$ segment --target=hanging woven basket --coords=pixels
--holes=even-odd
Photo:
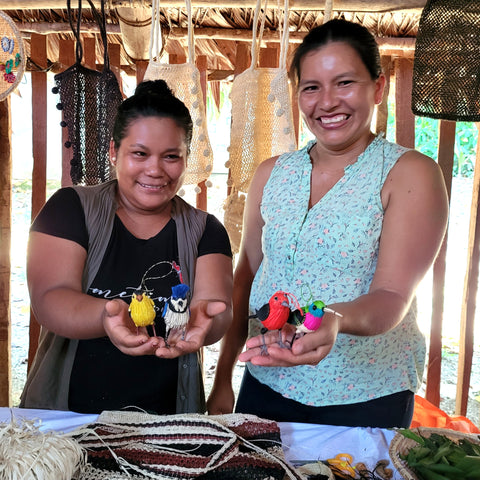
[[[22,79],[25,68],[25,58],[23,41],[20,33],[13,21],[6,13],[0,10],[0,40],[1,44],[0,55],[0,101],[3,101],[10,93],[14,91]]]
[[[413,72],[412,103],[412,110],[415,115],[454,121],[480,121],[480,2],[476,0],[429,0],[421,15],[416,42]]]

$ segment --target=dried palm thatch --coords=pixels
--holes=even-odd
[[[205,55],[208,60],[208,71],[234,71],[236,41],[250,42],[254,13],[254,8],[221,8],[199,7],[193,9],[193,22],[196,42],[195,47],[195,56]],[[73,39],[66,9],[25,9],[7,11],[24,35],[27,53],[29,54],[31,33],[49,33],[48,39],[47,52],[53,70],[62,70],[65,66],[56,65],[58,57],[58,43],[60,39]],[[134,36],[149,34],[150,26],[148,19],[150,9],[144,6],[132,8],[133,16],[128,18],[140,18],[137,20],[125,20],[127,8],[110,8],[106,7],[108,42],[121,45],[121,68],[130,73],[136,69],[136,60],[148,60],[148,57],[134,58],[127,53],[126,45]],[[366,25],[378,38],[414,38],[417,32],[420,15],[419,11],[402,10],[387,12],[345,12],[333,11],[332,18],[342,17]],[[160,20],[165,37],[164,54],[187,56],[187,32],[188,20],[185,8],[163,7],[160,11]],[[292,7],[289,13],[290,43],[294,44],[299,42],[306,32],[324,22],[324,10],[296,10]],[[265,23],[264,46],[278,41],[278,29],[281,15],[276,6],[276,2],[271,1],[266,12]],[[92,15],[88,8],[83,8],[81,23],[84,36],[98,36],[97,49],[97,63],[102,64],[102,55],[100,38]],[[130,32],[127,36],[123,29],[127,21]]]

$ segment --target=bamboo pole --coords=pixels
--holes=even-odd
[[[390,0],[335,0],[334,5],[334,11],[363,12],[385,12],[405,10],[421,11],[425,6],[427,0],[406,0],[394,2]],[[65,0],[0,0],[0,9],[5,10],[46,9],[65,9]],[[220,1],[204,0],[192,0],[192,7],[223,8],[255,8],[256,4],[256,0],[224,0]],[[325,7],[325,2],[314,0],[290,0],[290,9],[295,10],[302,10],[323,11]],[[151,7],[151,0],[109,0],[110,7]],[[185,0],[162,0],[162,8],[167,7],[185,7]],[[100,8],[100,0],[92,0],[95,6]],[[74,4],[71,8],[75,8]]]
[[[12,379],[11,370],[11,322],[10,299],[11,264],[10,252],[11,242],[12,198],[12,165],[11,142],[11,121],[10,98],[8,97],[0,103],[0,162],[2,166],[0,170],[0,406],[10,406],[10,400]]]

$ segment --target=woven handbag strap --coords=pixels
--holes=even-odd
[[[83,57],[83,47],[80,32],[82,13],[82,0],[78,0],[78,10],[76,28],[74,24],[71,4],[71,0],[67,0],[67,12],[70,25],[76,40],[76,63],[81,64]],[[106,27],[106,20],[104,6],[104,0],[101,0],[101,15],[99,14],[92,1],[93,0],[87,0],[90,5],[94,18],[99,28],[101,35],[104,51],[104,69],[109,69],[109,61],[107,40]]]
[[[257,0],[254,16],[253,26],[252,30],[253,34],[252,38],[251,55],[251,64],[249,68],[252,69],[256,68],[259,58],[259,52],[262,40],[266,16],[266,11],[268,3],[268,0],[266,0],[263,9],[263,14],[261,20],[260,29],[257,37],[258,24],[262,9],[262,0]],[[279,24],[280,38],[281,36],[280,47],[279,66],[281,69],[286,68],[286,61],[288,48],[289,36],[288,20],[289,16],[289,0],[284,0],[283,13],[283,21]]]
[[[160,0],[152,0],[152,24],[150,36],[149,59],[159,61],[163,48],[163,44],[161,35],[160,12]],[[185,0],[188,22],[188,63],[194,63],[195,50],[194,45],[193,25],[191,0]],[[155,47],[155,56],[153,50]]]
[[[93,0],[87,0],[90,5],[95,20],[99,27],[101,35],[104,51],[104,69],[109,69],[110,67],[108,51],[108,46],[106,28],[105,3],[105,0],[101,0],[100,5],[101,3],[101,15],[99,14],[92,1]]]
[[[73,14],[71,6],[71,0],[67,0],[67,13],[69,22],[73,33],[76,40],[76,63],[81,64],[83,57],[83,48],[80,36],[80,32],[82,8],[82,0],[78,0],[78,4],[77,23],[76,28],[73,20]]]

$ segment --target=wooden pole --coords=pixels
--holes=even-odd
[[[479,201],[480,179],[480,137],[477,142],[477,150],[473,184],[470,218],[469,238],[467,254],[467,268],[466,272],[462,305],[461,317],[458,368],[458,378],[456,398],[455,414],[466,416],[468,404],[468,395],[472,365],[473,349],[474,327],[478,278],[479,272],[480,250],[480,211],[478,203]]]
[[[432,312],[428,361],[427,370],[427,377],[425,398],[430,402],[438,407],[440,403],[442,338],[443,311],[444,309],[444,298],[445,276],[446,270],[447,232],[433,267],[432,304]],[[442,170],[446,185],[449,198],[451,200],[452,177],[454,154],[456,122],[440,121],[439,128],[438,163]]]
[[[390,87],[390,83],[392,67],[392,58],[389,56],[382,56],[381,60],[382,64],[382,69],[386,78],[386,82],[382,102],[377,106],[376,111],[376,119],[375,132],[378,133],[382,132],[387,133],[388,113],[388,100]]]
[[[62,171],[61,186],[71,186],[72,182],[70,174],[71,164],[71,160],[73,155],[72,148],[68,148],[64,145],[68,140],[68,128],[63,126],[62,131]],[[73,40],[60,39],[59,42],[59,60],[65,69],[74,64],[75,60],[75,52],[74,54],[75,44]],[[58,96],[58,100],[60,103],[60,96]]]
[[[148,61],[142,60],[138,60],[135,62],[136,68],[136,81],[137,85],[143,81],[146,70],[148,66]]]
[[[413,61],[406,59],[397,59],[395,62],[395,97],[396,119],[396,142],[404,147],[411,148],[415,148],[415,118],[411,110],[412,79],[413,69]]]
[[[10,298],[11,266],[10,250],[11,244],[12,198],[12,164],[11,141],[11,121],[10,98],[8,97],[0,102],[0,163],[2,167],[0,171],[0,406],[5,407],[10,406],[10,401],[12,381],[11,368],[11,321]]]
[[[32,197],[31,218],[35,218],[38,213],[45,203],[46,199],[47,132],[47,72],[34,72],[32,74],[32,138],[33,160],[32,183]],[[47,37],[44,35],[33,34],[31,45],[31,59],[38,65],[43,68],[47,68]],[[38,346],[38,340],[40,327],[31,311],[30,319],[29,336],[28,369],[30,368]]]

